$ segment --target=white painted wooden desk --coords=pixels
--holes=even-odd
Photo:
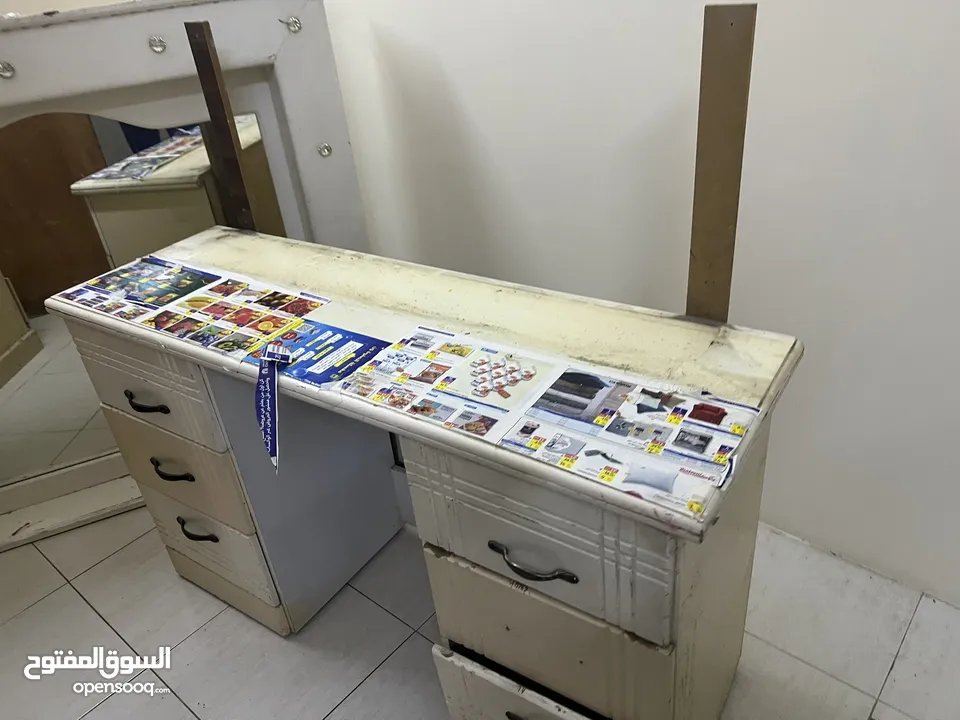
[[[282,634],[300,629],[392,535],[400,524],[390,473],[392,454],[386,429],[399,434],[444,645],[434,652],[451,715],[458,720],[542,720],[546,718],[610,717],[619,720],[705,720],[719,716],[739,660],[752,566],[771,413],[803,351],[794,338],[729,326],[715,326],[659,312],[546,291],[295,241],[214,228],[157,253],[167,260],[247,275],[332,298],[312,318],[389,340],[421,323],[567,358],[583,367],[601,366],[707,389],[763,411],[742,442],[735,478],[710,498],[698,519],[401,412],[281,376],[281,464],[276,476],[262,447],[253,411],[254,366],[53,298],[47,308],[66,317],[124,455],[181,574]],[[562,568],[578,580],[531,582],[526,575]],[[128,391],[140,402],[169,406],[169,414],[134,412]],[[512,567],[487,545],[491,540],[513,549]],[[165,472],[193,477],[193,482],[163,480],[155,471],[158,458]],[[218,543],[202,542],[206,534],[218,535]]]

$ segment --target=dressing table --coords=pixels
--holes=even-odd
[[[206,345],[184,334],[208,323],[192,313],[191,296],[152,327],[104,283],[105,300],[75,289],[46,302],[69,326],[122,453],[180,574],[282,635],[297,631],[384,545],[402,524],[391,474],[395,459],[389,433],[397,434],[444,645],[433,648],[441,684],[454,720],[530,720],[610,717],[619,720],[702,720],[719,716],[740,657],[772,412],[803,351],[791,337],[501,282],[329,247],[216,227],[154,253],[175,271],[216,272],[207,301],[230,304],[259,283],[273,296],[252,301],[282,310],[278,293],[303,293],[300,319],[384,342],[355,346],[343,361],[350,372],[319,385],[281,371],[277,406],[278,466],[271,464],[255,413],[254,384],[263,368],[217,336]],[[632,489],[623,480],[674,452],[679,462],[706,448],[712,435],[739,436],[681,472],[706,479],[677,501],[679,474],[661,492],[649,478]],[[597,387],[617,402],[589,410],[594,421],[575,426],[570,409],[600,400]],[[273,338],[296,345],[296,319],[281,317]],[[402,373],[392,352],[426,358],[416,371]],[[627,417],[628,406],[666,418],[664,426]],[[393,372],[387,386],[364,376]],[[458,382],[466,382],[462,396],[450,394]],[[606,430],[618,421],[624,437]],[[433,390],[412,393],[418,383]]]

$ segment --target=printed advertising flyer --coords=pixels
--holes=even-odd
[[[418,325],[411,333],[376,356],[343,386],[343,391],[442,424],[446,427],[495,441],[501,437],[511,423],[504,420],[517,416],[544,387],[544,381],[557,367],[550,359],[495,346],[485,341]]]
[[[190,268],[153,257],[145,257],[109,272],[82,285],[59,294],[60,298],[211,349],[239,360],[277,335],[302,322],[302,317],[330,301],[325,298],[282,288],[240,276],[231,276],[218,271]]]
[[[715,470],[720,478],[724,477],[723,468],[757,414],[756,410],[724,403],[712,397],[705,400],[681,394],[677,387],[643,381],[635,382],[569,367],[533,404],[527,412],[529,417],[655,455],[661,455],[688,463],[706,471]]]
[[[290,352],[290,363],[281,366],[279,374],[290,376],[310,384],[319,386],[328,383],[343,380],[389,345],[389,342],[320,323],[298,319],[271,340],[263,344],[245,358],[245,362],[258,363],[266,347],[282,347]]]

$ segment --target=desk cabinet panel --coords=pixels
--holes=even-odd
[[[147,487],[141,486],[141,492],[166,546],[173,549],[216,573],[232,583],[246,590],[271,606],[279,606],[279,598],[260,545],[258,536],[243,534],[204,514]]]
[[[507,580],[467,561],[427,545],[425,554],[441,635],[600,714],[618,720],[661,720],[672,717],[674,658],[673,650],[655,647],[614,626],[558,602],[519,583]]]
[[[673,593],[677,541],[669,535],[633,520],[582,502],[554,490],[515,478],[422,444],[403,439],[403,449],[418,530],[422,540],[467,559],[505,577],[533,586],[540,592],[632,632],[661,646],[672,643]],[[533,581],[525,570],[539,572],[566,571],[550,581]]]
[[[226,451],[227,447],[202,372],[197,364],[80,323],[67,322],[78,351],[101,402],[157,426],[206,446],[218,452]],[[159,406],[166,407],[166,412],[158,411]]]
[[[245,534],[255,534],[255,529],[232,458],[231,453],[218,453],[181,437],[165,431],[122,412],[103,406],[103,413],[116,440],[129,472],[140,485],[145,485],[227,524]]]

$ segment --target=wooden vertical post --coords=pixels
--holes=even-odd
[[[241,150],[233,113],[225,85],[221,66],[209,22],[185,22],[186,31],[210,118],[209,123],[201,124],[201,131],[210,162],[219,202],[226,224],[234,228],[246,230],[256,230],[244,179],[241,158]]]
[[[742,166],[757,5],[706,5],[704,13],[695,180],[686,310],[687,315],[723,322],[728,318],[741,181]]]

